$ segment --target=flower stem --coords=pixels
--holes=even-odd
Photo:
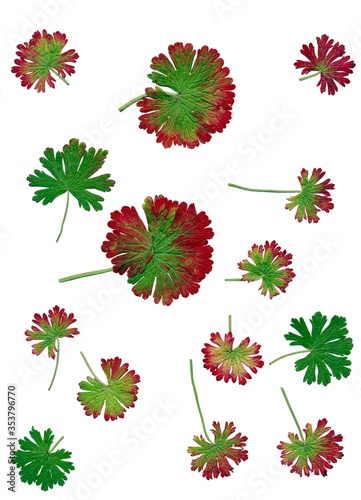
[[[300,439],[301,439],[303,443],[305,443],[305,439],[301,428],[295,415],[289,401],[285,391],[281,386],[281,390],[287,405],[293,418],[298,430],[300,435]]]
[[[249,188],[235,184],[231,183],[228,183],[228,186],[247,191],[255,192],[259,192],[278,193],[297,193],[302,192],[299,190],[281,190],[263,189]]]
[[[321,73],[319,70],[318,72],[299,78],[299,81],[303,81],[313,77],[317,76]]]
[[[212,442],[207,433],[205,426],[204,420],[200,406],[197,391],[195,385],[193,373],[193,364],[191,359],[190,362],[190,372],[192,385],[195,398],[197,406],[201,421],[204,433],[207,439],[210,443]]]
[[[232,317],[230,314],[228,317],[228,332],[232,332]]]
[[[49,451],[48,454],[49,452],[49,454],[53,452],[54,450],[58,445],[64,438],[64,436],[62,436],[53,446]]]
[[[225,281],[229,282],[242,281],[242,279],[240,278],[227,278],[229,279],[225,279]]]
[[[68,210],[69,204],[70,193],[71,192],[67,191],[67,195],[66,204],[64,215],[62,220],[61,227],[59,234],[56,240],[56,242],[58,242],[62,234],[64,225],[66,218]]]
[[[106,386],[106,384],[98,378],[92,369],[87,360],[83,352],[80,352],[81,355],[84,361],[90,372],[93,376],[95,380],[99,382],[102,386]]]
[[[50,391],[54,382],[57,372],[59,362],[60,350],[60,343],[58,337],[56,340],[57,345],[57,349],[56,362],[54,371],[52,379],[48,389]]]
[[[143,94],[132,99],[123,105],[119,108],[117,109],[121,112],[128,108],[129,107],[133,104],[142,99],[148,96],[147,95],[145,92],[144,94]]]
[[[86,272],[61,278],[59,280],[60,284],[61,283],[81,278],[86,277],[97,275],[105,273],[110,272],[114,269],[112,268],[108,268],[100,270]]]
[[[309,348],[308,350],[301,350],[286,354],[279,357],[275,359],[271,362],[268,364],[271,365],[276,362],[286,357],[298,354],[306,353],[310,352]]]
[[[49,68],[52,73],[53,73],[61,80],[67,85],[69,85],[69,82],[63,77],[52,68]]]

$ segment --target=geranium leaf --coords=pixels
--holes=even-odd
[[[45,205],[54,201],[58,196],[67,193],[67,200],[65,213],[60,232],[57,241],[58,241],[62,233],[64,223],[67,212],[69,199],[69,193],[77,199],[79,206],[88,211],[92,208],[96,211],[102,210],[102,203],[105,199],[91,191],[94,190],[105,192],[109,192],[116,182],[110,179],[110,174],[104,174],[94,177],[93,176],[102,166],[107,156],[108,151],[100,149],[97,151],[92,147],[87,150],[84,142],[79,143],[79,139],[71,139],[68,144],[64,146],[62,151],[55,154],[53,148],[47,148],[44,152],[44,157],[40,158],[40,162],[49,173],[42,170],[35,170],[34,174],[29,175],[27,179],[29,183],[30,187],[41,187],[42,189],[36,191],[32,199],[36,202],[41,202]]]
[[[75,469],[73,463],[67,460],[71,457],[71,452],[60,449],[54,451],[56,447],[63,438],[59,439],[53,447],[52,445],[54,438],[53,432],[49,429],[45,430],[43,436],[33,426],[29,433],[31,438],[25,437],[18,441],[20,449],[15,451],[14,462],[19,469],[19,473],[21,481],[30,484],[34,483],[39,486],[44,492],[56,485],[63,486],[67,478],[66,474]]]
[[[34,88],[39,92],[45,92],[47,83],[52,89],[54,86],[55,78],[51,75],[55,75],[67,84],[69,83],[65,80],[66,75],[72,75],[75,71],[73,65],[79,57],[75,50],[62,51],[67,42],[66,35],[59,32],[54,32],[52,36],[44,29],[40,34],[39,30],[35,32],[29,42],[18,45],[16,55],[20,58],[15,60],[15,66],[12,67],[12,72],[21,79],[21,85],[29,89],[36,83]]]
[[[78,400],[84,408],[86,415],[92,415],[95,419],[100,415],[104,406],[104,418],[106,421],[111,420],[115,420],[119,418],[123,418],[127,408],[134,407],[134,404],[137,399],[138,387],[136,384],[140,381],[140,377],[136,374],[134,370],[129,371],[129,365],[126,363],[122,364],[122,360],[118,357],[105,360],[101,358],[101,367],[106,377],[107,383],[102,382],[92,371],[85,357],[82,352],[83,358],[94,377],[87,377],[87,381],[81,381],[78,386],[83,390],[78,393]]]

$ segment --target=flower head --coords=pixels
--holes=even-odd
[[[287,267],[292,263],[292,254],[288,254],[285,249],[282,251],[279,245],[273,240],[270,244],[267,240],[264,246],[254,244],[248,254],[253,263],[246,259],[238,263],[239,270],[249,271],[241,277],[241,281],[254,282],[252,281],[262,280],[260,288],[262,295],[266,295],[268,291],[271,300],[274,296],[279,295],[279,291],[284,292],[286,288],[295,276],[293,270]]]
[[[37,314],[34,315],[33,323],[37,326],[32,326],[30,330],[26,330],[25,334],[27,338],[27,341],[39,340],[40,342],[33,344],[33,354],[37,355],[41,354],[44,349],[47,348],[49,357],[54,358],[57,350],[56,343],[57,339],[65,337],[73,338],[73,336],[79,334],[78,328],[70,328],[68,327],[76,321],[73,313],[68,315],[63,308],[61,309],[57,305],[51,310],[49,310],[48,315],[45,312],[43,315]]]
[[[308,176],[308,170],[303,169],[298,177],[301,187],[301,192],[288,198],[289,203],[286,204],[286,209],[291,210],[296,207],[297,207],[295,218],[300,222],[307,219],[310,224],[312,222],[317,223],[320,217],[316,214],[320,211],[328,212],[334,208],[329,191],[334,189],[334,184],[328,179],[321,181],[325,174],[320,168],[316,169],[314,168],[309,179]]]
[[[298,435],[290,432],[288,436],[291,442],[290,443],[282,442],[276,447],[281,450],[281,463],[292,467],[290,472],[295,472],[300,475],[309,476],[311,472],[312,474],[326,476],[328,470],[332,468],[332,464],[343,457],[342,451],[343,447],[338,444],[343,439],[342,435],[335,435],[335,433],[330,427],[326,427],[327,421],[325,418],[319,421],[314,432],[310,423],[306,425],[304,441],[301,441]]]
[[[79,57],[74,49],[61,53],[67,42],[66,35],[59,32],[54,32],[52,36],[45,30],[35,32],[29,42],[18,45],[16,54],[19,58],[14,61],[15,63],[11,70],[14,75],[21,78],[21,85],[30,89],[35,82],[36,84],[34,88],[39,92],[45,92],[47,83],[52,89],[54,86],[55,79],[50,72],[64,80],[67,73],[70,77],[75,71],[73,65]]]
[[[202,436],[194,436],[193,440],[199,445],[189,447],[187,451],[192,456],[197,456],[192,461],[191,470],[203,471],[202,475],[208,479],[216,478],[220,475],[222,477],[229,476],[233,469],[229,461],[230,458],[235,464],[239,464],[242,460],[245,461],[248,459],[248,451],[244,449],[248,438],[238,433],[230,437],[236,430],[233,422],[225,423],[224,431],[222,432],[219,423],[213,421],[213,429],[210,429],[214,436],[214,442],[209,442]]]
[[[256,343],[250,345],[250,340],[248,337],[241,342],[238,347],[233,347],[234,337],[230,331],[222,338],[219,333],[211,333],[211,341],[214,345],[206,343],[202,351],[205,356],[203,361],[205,369],[209,369],[218,381],[224,379],[225,383],[231,380],[235,383],[238,379],[240,385],[245,385],[247,380],[251,378],[249,371],[257,374],[257,368],[261,368],[264,364],[262,360],[262,356],[258,354],[261,346]]]
[[[329,95],[334,95],[338,90],[337,83],[343,87],[350,82],[347,76],[353,72],[352,70],[355,66],[355,62],[350,60],[350,56],[344,56],[345,52],[345,46],[335,42],[324,34],[321,38],[317,36],[317,45],[318,51],[316,56],[314,45],[311,42],[308,46],[304,44],[300,52],[309,60],[307,61],[297,60],[294,64],[297,69],[303,68],[302,74],[307,74],[313,71],[317,71],[313,76],[320,74],[320,79],[317,85],[320,86],[321,93],[325,92],[326,87]]]

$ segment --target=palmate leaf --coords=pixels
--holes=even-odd
[[[33,426],[29,433],[31,438],[25,437],[18,441],[20,449],[15,450],[14,461],[19,470],[21,481],[30,484],[34,483],[39,486],[45,491],[52,489],[54,485],[63,486],[67,478],[66,474],[75,469],[73,463],[67,460],[70,458],[72,453],[63,449],[54,450],[59,443],[64,438],[61,438],[53,447],[54,435],[50,428],[44,431],[44,437]]]
[[[69,193],[77,199],[79,206],[88,211],[92,208],[96,211],[102,210],[101,202],[105,199],[90,190],[95,190],[103,192],[109,192],[116,182],[110,179],[110,174],[104,174],[94,177],[93,176],[102,166],[107,156],[108,151],[100,149],[97,151],[92,147],[87,151],[85,142],[79,143],[79,139],[71,139],[68,144],[64,146],[62,151],[54,153],[53,148],[47,148],[44,152],[44,157],[40,158],[40,162],[49,173],[41,170],[35,170],[34,174],[29,175],[27,179],[29,183],[30,187],[41,187],[42,189],[37,190],[32,198],[36,202],[41,202],[46,205],[54,201],[57,197],[67,193],[67,199],[66,208],[62,225],[57,241],[60,238],[67,213],[69,198]]]
[[[150,197],[146,197],[143,207],[147,219],[148,229],[144,224],[134,207],[125,207],[111,214],[111,220],[108,224],[113,231],[107,234],[107,240],[102,244],[102,249],[111,260],[114,272],[121,274],[127,273],[129,283],[134,284],[133,293],[146,299],[153,294],[155,303],[161,302],[165,305],[169,305],[180,296],[187,297],[191,294],[195,294],[199,289],[199,284],[211,270],[213,262],[210,258],[213,250],[207,243],[209,239],[213,237],[213,230],[208,227],[211,221],[204,212],[197,213],[194,204],[179,203],[168,199],[163,196],[156,196],[154,200]]]
[[[78,400],[84,408],[86,415],[96,418],[100,415],[104,406],[104,418],[106,421],[111,420],[115,420],[119,418],[123,418],[127,408],[133,407],[137,399],[138,387],[136,384],[140,381],[140,377],[136,374],[134,370],[128,371],[129,365],[126,363],[122,364],[122,360],[118,357],[111,359],[101,359],[101,367],[106,377],[107,383],[102,382],[92,371],[83,353],[81,353],[83,358],[94,377],[87,377],[87,381],[81,381],[78,386],[83,390],[78,393]]]
[[[164,54],[154,57],[151,64],[152,73],[147,76],[156,84],[155,88],[145,88],[145,94],[121,107],[121,111],[137,100],[141,99],[137,104],[140,108],[141,114],[139,127],[150,133],[156,133],[157,142],[168,148],[174,145],[182,145],[189,148],[193,148],[209,141],[215,132],[222,132],[231,119],[231,111],[235,96],[233,80],[229,76],[229,69],[223,66],[224,62],[219,56],[218,51],[204,46],[196,52],[191,43],[184,44],[179,42],[168,47],[169,58]]]
[[[351,371],[350,367],[351,361],[346,357],[350,354],[353,347],[353,342],[351,338],[347,337],[348,332],[345,317],[332,316],[330,323],[325,327],[328,318],[320,313],[322,312],[316,312],[310,320],[312,328],[310,332],[303,318],[297,319],[293,318],[291,322],[291,327],[295,329],[298,333],[290,332],[285,335],[285,339],[289,341],[291,346],[302,346],[304,350],[282,356],[273,361],[271,364],[281,358],[295,354],[308,353],[305,357],[298,359],[295,363],[295,367],[296,371],[306,370],[303,381],[309,384],[316,382],[319,384],[328,385],[331,381],[332,376],[339,380],[343,377],[348,377]]]

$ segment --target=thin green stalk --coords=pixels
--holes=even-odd
[[[228,186],[247,191],[255,192],[259,192],[278,193],[299,193],[302,191],[298,190],[281,190],[265,189],[249,188],[235,184],[231,183],[228,183]]]
[[[305,443],[305,439],[301,428],[295,415],[289,401],[285,391],[281,386],[281,390],[287,405],[290,411],[296,425],[299,432],[301,441],[304,443]]]
[[[232,332],[232,317],[230,314],[228,317],[228,332]]]
[[[195,398],[197,406],[201,421],[204,433],[206,437],[209,442],[212,442],[207,433],[205,426],[204,420],[200,406],[197,392],[194,380],[193,369],[193,364],[191,359],[190,362],[190,372],[192,385]]]
[[[56,242],[58,242],[62,234],[64,225],[66,218],[68,210],[69,205],[70,193],[71,192],[67,191],[66,205],[64,214],[61,225],[60,231],[58,236],[56,240]]]
[[[318,71],[318,72],[299,78],[299,81],[303,81],[314,77],[319,75],[321,72],[322,71]]]
[[[80,352],[81,355],[84,361],[90,372],[93,376],[95,380],[99,382],[101,385],[106,386],[106,384],[98,378],[92,369],[87,360],[83,352]]]
[[[49,452],[49,454],[53,452],[54,450],[58,445],[64,438],[64,436],[62,436],[53,446],[49,451],[48,454]]]
[[[275,359],[271,362],[268,364],[271,365],[276,362],[286,357],[298,354],[307,353],[311,352],[309,351],[311,350],[301,350],[297,351],[283,355]]]
[[[56,340],[57,353],[56,358],[56,362],[54,371],[52,379],[48,389],[50,391],[54,382],[57,372],[58,368],[60,353],[60,343],[58,337]]]
[[[128,108],[129,107],[133,104],[146,97],[147,97],[147,94],[145,93],[132,99],[123,105],[119,108],[117,109],[121,112]]]
[[[52,68],[49,68],[52,73],[54,74],[67,85],[69,85],[69,82],[63,77]]]
[[[81,278],[86,277],[102,274],[113,271],[113,268],[107,268],[105,269],[99,270],[86,272],[73,275],[62,278],[59,279],[60,284],[61,283]]]
[[[230,279],[225,279],[225,281],[229,282],[242,281],[242,279],[240,278],[228,278]]]

